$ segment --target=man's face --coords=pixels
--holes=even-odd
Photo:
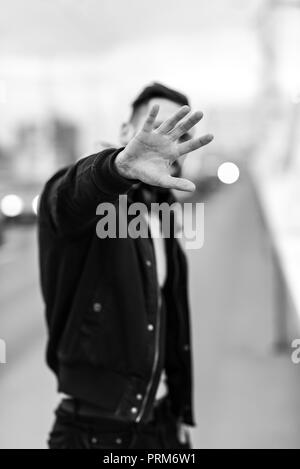
[[[138,132],[142,127],[144,123],[149,111],[155,104],[159,104],[159,112],[155,122],[155,128],[159,127],[162,123],[170,117],[182,107],[182,106],[174,102],[167,99],[161,98],[154,98],[149,101],[141,106],[132,122],[126,124],[123,128],[121,140],[123,145],[126,145]],[[181,172],[181,167],[183,162],[187,155],[175,161],[173,165],[173,169],[172,176],[179,176]],[[194,130],[192,129],[187,133],[181,136],[178,142],[184,142],[191,139],[193,136]]]

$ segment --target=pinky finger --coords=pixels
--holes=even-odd
[[[184,155],[188,153],[196,150],[210,143],[213,139],[213,135],[209,134],[202,137],[193,139],[179,145],[178,147],[180,156]]]
[[[150,132],[153,128],[154,123],[159,111],[159,105],[154,105],[151,109],[147,117],[143,127],[143,130],[147,132]]]

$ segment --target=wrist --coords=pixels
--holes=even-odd
[[[126,156],[125,150],[122,150],[117,156],[114,161],[114,164],[115,168],[119,174],[121,176],[127,179],[135,179],[135,178],[132,174],[131,167],[130,169],[130,164],[128,163],[128,159]]]

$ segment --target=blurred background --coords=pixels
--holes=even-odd
[[[193,334],[196,420],[198,425],[192,432],[194,448],[300,448],[300,365],[293,364],[291,342],[300,336],[300,220],[299,216],[300,134],[300,0],[201,0],[172,1],[118,0],[0,0],[0,338],[6,342],[6,364],[0,364],[0,448],[44,448],[53,417],[52,413],[58,399],[55,381],[44,361],[46,334],[39,286],[36,235],[36,214],[39,194],[44,183],[57,169],[109,144],[118,146],[119,127],[129,114],[129,104],[142,87],[152,81],[160,81],[189,95],[193,106],[202,110],[206,116],[200,126],[200,133],[213,132],[216,140],[209,147],[190,156],[185,162],[184,173],[198,184],[192,200],[205,202],[205,246],[200,250],[187,252],[190,263],[190,293],[193,316]]]

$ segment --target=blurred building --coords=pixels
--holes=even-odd
[[[13,173],[17,179],[31,181],[44,181],[58,168],[74,163],[78,155],[78,131],[77,126],[57,118],[40,123],[25,123],[19,126],[16,133],[16,142],[12,159],[12,169]]]

